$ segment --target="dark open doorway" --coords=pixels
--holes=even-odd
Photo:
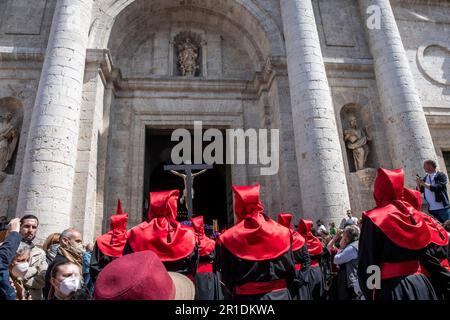
[[[194,193],[193,206],[194,216],[199,215],[203,215],[206,224],[212,225],[214,219],[218,220],[220,230],[224,228],[228,228],[232,222],[230,218],[232,216],[230,199],[231,181],[230,165],[220,164],[214,164],[212,169],[196,177],[194,181]],[[180,196],[184,188],[183,178],[174,175],[168,171],[164,171],[164,165],[174,164],[171,161],[171,150],[179,142],[171,141],[172,129],[146,129],[146,141],[144,177],[144,201],[142,211],[143,220],[147,220],[149,192],[176,189],[180,190]],[[184,204],[178,202],[178,220],[182,221],[187,219],[187,211]],[[204,147],[210,142],[206,142],[203,147]]]

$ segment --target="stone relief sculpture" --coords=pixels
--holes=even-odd
[[[199,69],[199,65],[197,63],[197,59],[199,55],[199,46],[193,43],[190,37],[186,37],[176,44],[178,51],[178,66],[181,72],[181,76],[195,76],[196,71]]]
[[[12,112],[6,112],[1,116],[0,127],[0,182],[4,179],[6,175],[4,171],[6,170],[15,150],[17,146],[18,136],[18,128],[14,124],[14,118]]]
[[[350,115],[348,118],[350,125],[349,129],[344,130],[344,140],[348,149],[352,151],[354,161],[356,172],[365,168],[368,156],[370,150],[368,144],[368,142],[372,140],[364,128],[358,128],[357,118],[353,115]]]

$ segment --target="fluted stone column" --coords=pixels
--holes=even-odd
[[[319,38],[315,21],[311,0],[280,0],[287,54],[288,73],[292,108],[292,116],[294,123],[294,132],[302,206],[301,216],[309,217],[322,218],[328,221],[338,221],[350,206],[346,177],[333,105],[321,51]]]
[[[58,0],[55,8],[52,25],[31,120],[25,155],[18,200],[17,215],[34,214],[38,216],[41,225],[38,235],[41,239],[52,232],[60,232],[70,224],[70,219],[79,127],[80,109],[88,36],[93,0]]]
[[[404,167],[406,175],[406,182],[411,186],[415,186],[414,179],[415,174],[422,172],[422,164],[425,159],[437,159],[431,136],[426,119],[410,68],[408,60],[389,0],[359,0],[360,7],[367,33],[371,53],[374,59],[376,81],[381,102],[384,121],[388,139],[387,143],[394,167]],[[367,21],[370,17],[374,19],[381,18],[381,24],[379,29],[371,29],[367,27]],[[381,17],[375,16],[381,12]],[[369,20],[372,22],[377,20]]]

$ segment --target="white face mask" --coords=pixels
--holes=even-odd
[[[14,266],[11,271],[14,276],[18,278],[23,278],[28,270],[29,266],[28,262],[21,262]]]
[[[74,292],[80,288],[80,281],[77,277],[73,276],[66,278],[60,283],[59,288],[62,294],[66,295],[66,296],[73,292]]]

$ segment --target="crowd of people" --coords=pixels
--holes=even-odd
[[[446,176],[436,173],[436,164],[430,160],[423,165],[428,176],[417,179],[417,190],[404,188],[404,170],[378,169],[374,185],[375,208],[363,213],[359,219],[349,210],[338,227],[331,221],[326,228],[325,222],[301,219],[295,223],[293,214],[286,212],[278,213],[276,221],[265,212],[260,199],[260,185],[233,186],[235,225],[215,236],[206,233],[203,216],[195,216],[187,224],[177,221],[178,190],[151,192],[148,219],[127,231],[128,214],[124,212],[119,199],[116,213],[111,216],[110,230],[96,239],[95,243],[84,246],[81,233],[72,227],[57,234],[50,234],[41,247],[34,241],[39,228],[39,218],[33,215],[12,219],[0,240],[0,299],[16,300],[128,300],[164,299],[231,300],[448,300],[450,296],[450,273],[448,252],[450,225],[446,187]],[[429,206],[429,214],[422,212],[422,196],[423,192]]]

